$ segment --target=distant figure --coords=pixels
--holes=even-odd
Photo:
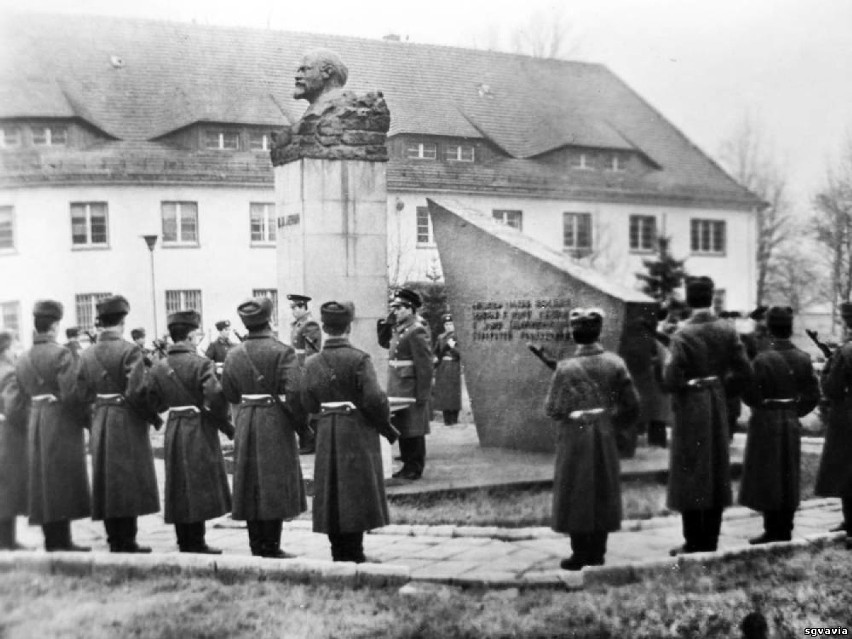
[[[670,449],[670,468],[668,490],[668,506],[682,514],[685,545],[672,550],[670,554],[716,551],[723,510],[732,500],[729,453],[728,420],[724,381],[732,373],[740,387],[751,378],[751,368],[738,334],[725,320],[719,319],[711,309],[715,283],[708,277],[690,277],[686,283],[686,302],[694,312],[671,338],[671,357],[664,368],[663,385],[672,392],[674,419]]]
[[[442,317],[444,330],[438,337],[433,352],[436,359],[435,368],[435,380],[432,397],[433,401],[432,409],[442,411],[444,424],[450,426],[458,423],[458,418],[461,408],[461,374],[460,355],[453,320],[451,314],[446,314]]]
[[[217,338],[210,342],[205,352],[205,356],[216,364],[220,364],[219,371],[221,375],[221,364],[223,364],[232,345],[230,338],[231,328],[230,320],[222,320],[215,323],[215,327],[218,332]]]
[[[331,301],[322,305],[320,311],[323,331],[329,336],[321,353],[309,358],[305,368],[301,396],[305,411],[318,414],[316,439],[317,445],[314,476],[315,494],[313,502],[313,531],[328,534],[333,561],[366,562],[363,548],[363,532],[389,524],[388,508],[385,493],[379,436],[384,435],[392,444],[396,437],[389,426],[390,416],[387,396],[378,384],[374,367],[369,355],[351,345],[348,338],[354,311],[352,304]]]
[[[304,367],[306,358],[319,352],[322,346],[322,333],[319,325],[313,318],[308,307],[311,298],[304,295],[291,293],[287,295],[294,320],[291,324],[290,343],[295,350],[300,374]],[[315,450],[315,444],[313,431],[315,427],[313,417],[307,416],[308,422],[305,428],[300,431],[299,438],[299,454],[312,454]]]
[[[72,355],[77,356],[82,348],[79,339],[80,331],[78,327],[68,327],[65,332],[67,342],[63,345],[71,351]]]
[[[11,405],[13,399],[10,394],[8,406],[4,398],[5,392],[15,379],[15,355],[13,351],[14,333],[3,329],[0,333],[0,550],[17,550],[25,548],[16,542],[16,516],[27,514],[27,423],[26,406],[19,404],[16,408]],[[18,400],[26,400],[20,394]]]
[[[145,346],[146,332],[144,328],[136,328],[131,330],[131,340],[143,350],[143,352],[147,350]]]
[[[743,639],[768,639],[768,625],[766,619],[762,613],[756,611],[748,614],[744,617],[740,625]]]
[[[809,355],[795,347],[790,340],[793,328],[793,312],[790,307],[776,307],[769,308],[766,317],[769,340],[764,349],[757,354],[753,362],[754,374],[752,382],[743,392],[743,399],[752,410],[748,428],[739,501],[743,505],[763,513],[765,533],[749,541],[756,544],[791,540],[795,511],[799,505],[800,487],[801,427],[798,419],[814,410],[820,398],[820,390]]]
[[[558,422],[557,447],[554,478],[552,530],[570,535],[573,555],[559,563],[564,570],[579,570],[585,566],[604,564],[608,533],[620,529],[622,514],[619,456],[615,432],[633,427],[639,415],[639,398],[626,365],[620,356],[604,350],[598,341],[602,328],[604,312],[596,308],[571,310],[570,326],[573,339],[578,345],[574,356],[560,361],[552,378],[545,405],[546,414]]]

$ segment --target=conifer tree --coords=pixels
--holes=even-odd
[[[646,294],[665,305],[670,300],[675,297],[674,291],[682,286],[687,273],[684,267],[685,260],[676,260],[669,251],[670,238],[660,236],[658,240],[658,249],[656,257],[642,260],[647,273],[636,273],[636,277],[642,282],[642,292]]]

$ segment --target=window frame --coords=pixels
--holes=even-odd
[[[35,125],[31,126],[31,130],[33,146],[41,147],[62,146],[68,146],[69,129],[67,125],[54,125],[46,124],[44,125]],[[58,142],[54,140],[56,132],[62,131],[62,141]],[[44,137],[44,142],[37,141],[37,133],[41,133]]]
[[[204,139],[204,149],[215,151],[239,151],[241,146],[240,131],[229,129],[220,129],[206,128],[203,133]],[[225,146],[226,136],[233,136],[235,141],[235,146],[231,147]],[[210,145],[209,140],[211,134],[217,135],[217,146]]]
[[[5,247],[0,244],[0,255],[12,254],[17,253],[17,237],[16,216],[15,205],[0,205],[0,216],[2,216],[3,211],[8,208],[9,212],[9,222],[11,241],[11,246]],[[2,228],[2,217],[0,217],[0,228]]]
[[[163,248],[196,248],[200,247],[199,206],[197,201],[183,200],[161,200],[161,226],[162,244]],[[195,208],[195,240],[190,240],[179,239],[182,237],[182,210],[184,205],[193,205]],[[176,237],[179,238],[174,240],[166,239],[165,218],[165,205],[175,205],[175,219]]]
[[[271,148],[271,141],[270,136],[267,132],[253,131],[249,131],[249,150],[253,152],[268,152]],[[255,148],[254,144],[257,139],[257,136],[260,136],[261,146]]]
[[[657,217],[654,215],[640,214],[630,214],[629,219],[628,240],[630,253],[643,254],[653,253],[657,248],[658,231],[657,230]],[[648,247],[642,245],[642,238],[644,235],[644,225],[640,223],[636,236],[637,241],[637,245],[634,245],[634,221],[639,222],[641,221],[646,222],[650,221],[652,225],[652,233],[650,243]]]
[[[419,248],[428,248],[435,247],[434,234],[431,219],[429,212],[428,206],[417,206],[415,209],[415,232],[416,246]],[[426,225],[426,241],[422,241],[421,229],[422,231],[421,217],[425,217]]]
[[[22,146],[23,138],[22,126],[10,124],[11,125],[6,125],[0,126],[0,148],[5,149],[10,149],[19,148]],[[14,130],[16,135],[14,143],[9,143],[9,142],[5,133],[10,130]]]
[[[250,202],[249,210],[250,224],[250,246],[255,247],[275,247],[277,243],[277,232],[275,210],[275,206],[274,202]],[[264,207],[265,214],[262,219],[263,227],[261,230],[262,239],[255,239],[254,234],[254,225],[255,219],[254,215],[255,207]]]
[[[610,154],[609,162],[607,168],[608,171],[620,173],[622,172],[626,172],[626,166],[621,155],[616,153]]]
[[[727,221],[710,218],[692,218],[690,221],[690,251],[691,255],[707,257],[725,257],[727,253]],[[704,242],[706,232],[701,230],[705,224],[709,230],[709,238],[708,243],[710,248],[705,250],[700,247]],[[713,245],[717,243],[722,247],[714,250]],[[699,231],[696,238],[696,227]]]
[[[595,166],[589,161],[592,156],[588,153],[582,152],[577,155],[573,156],[572,161],[571,168],[578,170],[595,170]]]
[[[75,314],[76,324],[81,330],[94,331],[94,324],[97,317],[97,302],[110,296],[112,292],[95,292],[93,293],[83,293],[75,294]],[[82,305],[85,304],[85,310],[81,313]]]
[[[444,160],[450,162],[460,162],[471,163],[475,162],[475,146],[456,143],[451,143],[444,146]],[[470,150],[470,158],[465,157],[464,150]],[[456,151],[453,153],[450,151]]]
[[[18,300],[7,300],[0,303],[0,326],[5,330],[13,331],[19,339],[21,335],[21,302]],[[6,322],[8,317],[14,317],[14,325]]]
[[[277,328],[278,324],[279,303],[278,288],[253,288],[251,297],[267,297],[271,299],[273,303],[273,311],[271,316],[270,323],[273,328]]]
[[[523,232],[523,210],[517,209],[492,209],[492,219],[500,223]],[[511,214],[517,214],[517,218],[518,224],[516,225],[510,221]]]
[[[203,294],[202,289],[166,289],[164,292],[164,308],[167,316],[178,311],[193,309],[198,313],[200,319],[199,324],[199,330],[203,330]],[[197,305],[187,303],[187,294],[197,294]],[[179,305],[170,304],[170,294],[178,294]]]
[[[431,161],[437,160],[437,144],[433,142],[411,142],[406,144],[406,159],[413,159]],[[412,150],[417,146],[417,154],[412,156]],[[431,149],[431,154],[426,155],[426,148]]]
[[[594,231],[592,213],[587,211],[563,211],[563,224],[562,251],[568,253],[577,258],[586,256],[592,253],[594,249]],[[577,241],[579,238],[581,229],[579,227],[580,220],[588,220],[588,246],[580,246]],[[566,239],[569,219],[573,220],[571,232],[574,238],[574,245],[566,245]]]
[[[109,207],[107,201],[78,201],[69,203],[69,210],[71,218],[71,244],[72,250],[97,250],[110,248]],[[104,230],[105,240],[102,242],[93,242],[92,207],[96,205],[102,205],[104,214]],[[74,213],[75,207],[84,207],[84,220],[86,231],[86,241],[79,243],[75,241],[74,222],[75,218]]]

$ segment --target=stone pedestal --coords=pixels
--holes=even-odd
[[[313,298],[311,305],[315,319],[319,320],[319,306],[329,300],[355,302],[355,315],[351,337],[353,345],[371,354],[381,384],[387,380],[387,351],[377,345],[376,321],[387,316],[388,277],[387,272],[387,209],[386,164],[382,162],[301,158],[274,168],[278,241],[277,252],[280,326],[286,327],[292,319],[284,300],[287,293],[301,293]]]

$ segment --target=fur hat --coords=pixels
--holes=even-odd
[[[704,276],[688,277],[686,280],[686,299],[687,305],[691,308],[707,308],[711,306],[713,301],[714,287],[714,282],[710,277]]]
[[[237,311],[245,327],[249,329],[261,326],[269,322],[273,309],[273,303],[271,299],[265,296],[248,299],[237,307]]]
[[[201,321],[200,314],[194,310],[184,310],[182,311],[178,311],[169,315],[167,321],[167,326],[169,327],[180,324],[190,326],[195,329],[199,328]]]
[[[351,302],[344,302],[330,301],[323,304],[320,308],[321,323],[329,328],[344,329],[350,325],[354,317],[354,304]]]
[[[49,318],[57,321],[63,319],[64,311],[63,305],[59,302],[54,300],[39,300],[35,302],[33,309],[33,317],[40,317]]]
[[[122,295],[112,295],[101,300],[96,304],[97,314],[99,317],[111,315],[126,315],[130,309],[129,301]]]

